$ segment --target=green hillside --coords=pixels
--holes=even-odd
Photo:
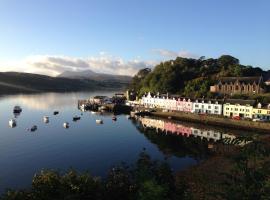
[[[269,74],[258,67],[256,67],[241,65],[238,59],[233,57],[229,55],[224,55],[216,59],[211,58],[207,59],[204,57],[197,59],[177,57],[175,60],[170,60],[159,64],[152,70],[147,68],[139,71],[137,75],[134,76],[129,88],[136,91],[141,95],[149,91],[157,93],[167,93],[179,94],[196,97],[208,96],[212,96],[209,91],[210,85],[216,82],[220,77],[229,76],[265,76]]]

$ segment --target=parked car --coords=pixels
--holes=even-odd
[[[241,117],[239,116],[233,116],[232,119],[237,120],[241,120]]]

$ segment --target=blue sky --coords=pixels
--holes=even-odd
[[[270,70],[270,1],[266,0],[129,0],[0,0],[0,70],[4,71],[11,70],[26,71],[56,75],[60,72],[67,69],[71,70],[84,69],[77,63],[86,62],[92,70],[99,69],[105,62],[114,62],[114,66],[109,65],[101,69],[110,73],[110,66],[114,70],[120,69],[118,74],[125,74],[125,65],[127,65],[127,74],[134,73],[137,68],[155,64],[161,60],[170,59],[177,55],[191,57],[203,56],[216,58],[223,54],[229,54],[239,58],[242,64],[248,64]],[[63,68],[63,63],[69,62],[69,68]],[[16,66],[16,64],[24,65],[23,69]],[[46,67],[37,65],[42,62]]]

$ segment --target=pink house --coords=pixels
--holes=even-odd
[[[188,112],[192,112],[192,103],[190,99],[187,99],[187,100],[184,98],[178,98],[176,102],[177,110],[179,111]]]

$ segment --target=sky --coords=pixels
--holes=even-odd
[[[260,67],[270,71],[270,0],[264,0],[0,0],[0,71],[19,71],[56,76],[64,71],[78,71],[90,69],[98,72],[127,75],[134,75],[140,68],[152,67],[162,61],[172,59],[178,56],[196,58],[203,56],[217,58],[222,55],[229,54],[239,59],[242,64]]]

